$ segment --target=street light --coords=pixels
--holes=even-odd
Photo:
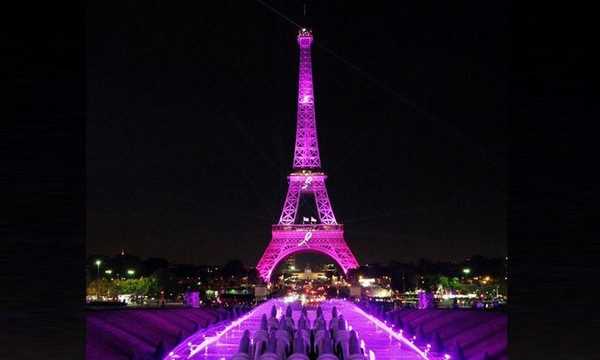
[[[112,288],[112,284],[113,278],[111,277],[112,273],[112,271],[111,269],[107,269],[106,271],[105,269],[105,274],[108,274],[108,276],[110,279],[110,285],[108,287],[107,295],[110,295],[110,291]]]
[[[131,278],[135,272],[134,270],[130,269],[128,270],[127,271],[128,276],[129,274],[130,280]]]
[[[99,302],[99,267],[100,269],[101,260],[96,260],[97,270],[97,278],[96,285],[97,299]]]
[[[462,270],[465,276],[463,276],[464,283],[466,287],[467,281],[466,276],[470,273],[470,269],[468,268],[466,268]]]

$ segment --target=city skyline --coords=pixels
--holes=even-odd
[[[360,263],[414,262],[420,259],[459,261],[474,254],[495,257],[506,256],[506,208],[504,32],[505,8],[494,4],[456,4],[446,9],[427,3],[368,9],[333,4],[308,3],[305,22],[301,2],[257,4],[189,4],[189,9],[165,4],[161,10],[150,5],[93,4],[88,29],[88,207],[87,254],[117,254],[123,249],[142,258],[161,257],[173,263],[220,264],[236,258],[253,267],[271,240],[271,224],[277,223],[287,188],[286,175],[291,171],[296,121],[298,62],[295,22],[314,29],[313,64],[318,141],[332,205],[339,223],[344,224],[346,241]]]

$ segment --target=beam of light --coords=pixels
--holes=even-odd
[[[372,82],[379,86],[393,95],[401,101],[416,110],[426,117],[424,118],[436,126],[466,143],[476,150],[479,155],[486,160],[492,159],[494,163],[504,164],[504,158],[493,150],[476,141],[471,139],[463,132],[447,124],[447,121],[418,105],[388,85],[377,79],[323,45],[320,42],[312,41],[318,46],[334,57],[348,66]],[[302,28],[301,26],[267,4],[260,0],[255,0],[286,20],[298,28]]]
[[[415,212],[442,209],[452,207],[448,204],[443,204],[437,206],[425,207],[410,209],[405,209],[393,212],[389,212],[381,214],[352,219],[348,220],[344,220],[344,223],[376,219],[403,214]]]
[[[226,140],[219,142],[228,148],[223,152],[228,155],[231,162],[237,163],[237,169],[241,171],[257,196],[261,202],[265,207],[272,218],[270,221],[275,221],[276,218],[271,208],[267,203],[264,196],[259,192],[253,177],[248,175],[244,168],[244,164],[238,164],[238,158],[234,156],[240,150],[232,148]],[[254,137],[246,130],[235,115],[231,112],[230,108],[225,110],[230,113],[230,117],[233,121],[236,128],[243,134],[246,139],[252,146],[256,152],[263,156],[281,177],[285,177],[285,174],[276,165],[272,158],[264,152],[264,147],[257,144]]]
[[[363,237],[368,236],[376,239],[372,240],[375,241],[379,241],[378,237],[379,238],[384,238],[398,240],[410,240],[415,238],[410,238],[403,234],[390,234],[378,232],[366,231],[350,231],[346,230],[345,232],[346,234],[359,235]]]
[[[256,152],[262,155],[268,162],[278,173],[281,177],[285,177],[286,172],[284,171],[276,165],[274,160],[264,151],[264,146],[260,145],[256,142],[256,137],[251,135],[242,124],[236,115],[232,111],[229,107],[225,109],[230,115],[233,120],[234,124],[243,135],[245,136],[246,140],[252,144]],[[234,149],[230,147],[228,153],[233,157],[231,158],[236,159],[233,155],[237,153],[238,149]],[[223,141],[224,144],[228,144],[227,141]]]
[[[318,41],[314,41],[315,44],[324,50],[368,79],[381,87],[385,90],[389,92],[401,101],[413,108],[423,115],[425,115],[425,119],[437,126],[441,129],[461,140],[474,148],[481,157],[486,158],[493,158],[494,161],[502,163],[504,160],[501,156],[494,151],[471,139],[461,131],[447,124],[447,121],[418,105],[386,84],[367,73],[327,48]]]
[[[256,218],[268,221],[273,223],[273,219],[251,213],[246,212],[242,211],[229,207],[218,206],[210,203],[204,202],[192,201],[192,199],[183,199],[170,197],[178,202],[183,203],[189,203],[198,206],[199,204],[213,209],[230,213]]]
[[[304,28],[280,12],[276,10],[267,4],[260,0],[255,0],[259,3],[266,7],[270,10],[277,14],[289,22],[294,25],[299,29]]]
[[[257,195],[261,202],[265,207],[273,220],[277,219],[269,206],[266,202],[264,198],[258,190],[255,184],[255,181],[253,181],[252,177],[247,174],[243,167],[238,167],[238,168],[244,175],[250,184],[256,195]]]
[[[210,208],[235,214],[240,215],[256,218],[268,221],[269,222],[273,222],[273,218],[268,218],[264,216],[257,215],[253,213],[244,212],[230,207],[224,207],[215,205],[208,203],[201,203],[204,205]]]

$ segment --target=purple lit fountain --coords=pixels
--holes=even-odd
[[[272,299],[260,305],[248,313],[233,321],[220,323],[197,332],[183,341],[165,356],[163,360],[188,359],[217,360],[264,360],[268,359],[277,360],[287,359],[300,360],[316,359],[325,360],[336,360],[343,356],[347,359],[356,360],[363,360],[375,358],[380,360],[403,359],[422,359],[441,360],[441,357],[429,357],[412,343],[371,315],[367,314],[352,302],[336,299],[322,302],[318,315],[315,309],[310,309],[303,314],[301,309],[284,311],[288,305],[283,299]],[[278,318],[267,329],[267,323],[271,317],[273,305],[277,310]],[[315,325],[307,330],[305,319]],[[335,319],[333,309],[335,305],[337,321],[331,321]],[[334,328],[326,324],[337,324]]]

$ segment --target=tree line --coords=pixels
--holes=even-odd
[[[205,265],[171,264],[163,258],[152,257],[142,261],[139,257],[129,254],[120,254],[112,258],[96,256],[89,256],[87,260],[86,273],[87,294],[95,294],[97,285],[101,294],[139,294],[151,297],[169,297],[189,291],[198,291],[202,293],[209,289],[216,289],[240,286],[247,284],[260,284],[261,280],[256,269],[247,266],[239,259],[232,260],[223,265]],[[502,282],[507,275],[507,260],[503,258],[492,258],[479,255],[474,256],[461,262],[439,261],[435,262],[422,258],[416,264],[393,261],[386,265],[376,263],[363,265],[349,272],[349,282],[355,282],[361,277],[381,278],[385,276],[391,278],[391,288],[400,292],[410,291],[416,288],[433,290],[440,285],[445,289],[461,290],[465,291],[465,269],[469,269],[468,277],[472,278],[476,277],[489,276],[505,289],[506,281]],[[100,266],[96,264],[97,259],[101,261]]]

